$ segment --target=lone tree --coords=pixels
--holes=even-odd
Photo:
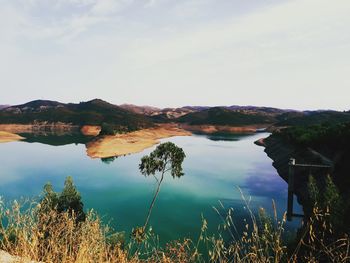
[[[75,213],[78,222],[86,221],[85,220],[85,216],[86,216],[83,209],[83,204],[81,198],[81,196],[73,182],[72,176],[68,176],[65,181],[63,190],[60,195],[59,195],[57,208],[58,212],[65,212],[67,211],[71,213]]]
[[[157,188],[149,208],[147,217],[145,223],[143,227],[142,232],[144,232],[148,224],[155,201],[159,193],[162,182],[166,173],[169,172],[173,178],[179,178],[184,175],[182,165],[185,155],[184,151],[173,143],[171,142],[167,142],[159,145],[157,147],[150,155],[142,157],[139,167],[140,170],[143,175],[148,176],[153,175],[157,182]],[[155,176],[157,172],[158,176]]]

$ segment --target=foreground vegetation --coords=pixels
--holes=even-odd
[[[250,210],[250,216],[241,236],[235,231],[235,224],[232,210],[228,208],[227,213],[214,236],[207,233],[207,222],[203,218],[201,231],[198,240],[185,239],[172,241],[162,248],[157,245],[156,238],[149,229],[142,241],[132,238],[127,243],[123,234],[115,232],[107,225],[102,224],[100,217],[92,210],[87,212],[83,221],[74,210],[68,209],[62,212],[58,209],[48,209],[47,203],[48,199],[44,198],[40,203],[33,203],[26,209],[16,201],[8,208],[1,202],[0,213],[3,224],[0,229],[1,242],[0,243],[1,249],[21,258],[44,262],[170,262],[329,262],[346,262],[350,260],[349,254],[350,240],[348,236],[340,236],[335,240],[331,239],[333,227],[330,219],[329,206],[325,210],[314,206],[314,215],[310,217],[301,230],[299,240],[294,244],[286,243],[283,238],[285,217],[278,219],[276,213],[271,219],[262,208],[257,216]],[[69,197],[63,191],[60,196]],[[71,201],[77,199],[70,197]]]
[[[270,217],[262,207],[258,212],[250,210],[249,203],[242,194],[243,201],[251,216],[246,219],[244,229],[239,230],[236,226],[233,209],[222,207],[215,209],[222,221],[215,233],[207,233],[208,223],[203,217],[201,230],[197,240],[186,239],[170,241],[165,247],[160,247],[158,237],[153,233],[148,221],[162,182],[168,171],[173,178],[183,176],[182,165],[185,155],[182,149],[171,143],[164,143],[148,156],[143,157],[139,169],[146,176],[153,175],[157,182],[157,188],[143,227],[136,227],[127,237],[124,233],[116,232],[107,225],[103,224],[98,214],[92,210],[85,212],[81,197],[75,186],[71,177],[67,177],[62,193],[56,193],[50,183],[44,186],[43,196],[38,202],[22,203],[15,201],[9,206],[0,201],[0,249],[24,260],[32,260],[43,262],[136,262],[238,262],[349,262],[350,239],[343,223],[344,203],[336,186],[328,175],[326,185],[321,189],[311,176],[308,187],[311,201],[306,207],[308,213],[294,240],[286,240],[284,230],[286,217],[278,218],[273,201],[274,214]]]

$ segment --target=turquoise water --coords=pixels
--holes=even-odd
[[[175,137],[162,141],[172,141],[184,150],[187,156],[183,164],[185,176],[175,180],[169,176],[164,181],[153,211],[150,222],[155,233],[159,236],[162,243],[174,239],[186,237],[196,238],[199,233],[202,215],[208,220],[210,230],[215,230],[221,221],[220,216],[214,211],[213,206],[219,207],[219,200],[227,207],[234,207],[234,216],[238,226],[242,224],[244,218],[248,218],[246,207],[238,187],[250,201],[251,208],[255,211],[261,206],[271,211],[272,199],[275,200],[280,216],[286,210],[287,198],[287,185],[278,175],[272,164],[272,160],[267,157],[262,148],[252,143],[259,138],[268,136],[268,134],[260,133],[251,135],[211,136],[197,135],[186,137]],[[130,234],[132,227],[143,225],[148,208],[154,192],[155,180],[151,177],[144,177],[138,170],[138,165],[142,156],[151,152],[155,147],[148,149],[141,153],[120,157],[109,163],[96,159],[90,159],[86,154],[85,144],[71,144],[56,146],[35,142],[15,142],[0,144],[0,194],[7,200],[17,199],[21,197],[39,197],[44,183],[51,182],[57,191],[61,190],[66,176],[72,176],[77,187],[81,193],[86,209],[95,208],[106,222],[110,222],[116,230]],[[286,227],[292,231],[298,224],[295,220]]]

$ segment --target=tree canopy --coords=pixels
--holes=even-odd
[[[180,177],[184,175],[182,165],[183,161],[186,156],[182,148],[178,147],[172,142],[161,143],[149,156],[143,156],[140,163],[139,168],[142,174],[146,176],[153,175],[157,172],[162,172],[163,174],[168,171],[171,171],[171,175],[173,178]]]

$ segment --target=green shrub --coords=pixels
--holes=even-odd
[[[100,135],[113,135],[117,134],[117,130],[115,129],[114,125],[106,123],[102,123],[101,128]]]

